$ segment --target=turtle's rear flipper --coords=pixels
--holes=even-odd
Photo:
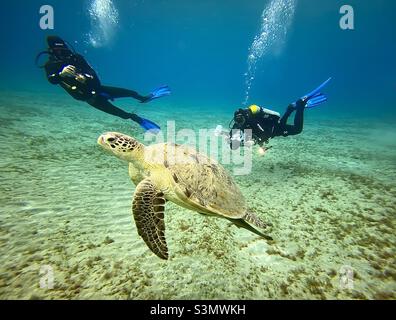
[[[137,185],[132,205],[132,211],[139,235],[140,235],[151,250],[159,257],[163,259],[168,259],[168,251],[165,236],[165,225],[164,221],[165,201],[164,194],[158,190],[153,184],[150,179],[145,179]]]
[[[273,238],[269,236],[262,233],[254,228],[248,223],[245,220],[241,219],[229,219],[230,221],[234,223],[237,227],[246,229],[267,240],[272,241],[273,239]]]

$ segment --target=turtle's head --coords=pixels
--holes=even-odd
[[[113,132],[109,132],[103,134],[99,137],[97,142],[103,149],[121,159],[129,162],[139,158],[145,146],[133,138],[129,136],[119,133]]]

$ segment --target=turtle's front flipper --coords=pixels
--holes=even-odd
[[[151,250],[159,257],[163,259],[168,259],[168,251],[165,236],[165,225],[164,220],[165,202],[164,194],[154,186],[150,179],[145,179],[137,185],[132,205],[132,210],[139,235],[140,235]]]

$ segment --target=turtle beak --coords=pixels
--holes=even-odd
[[[109,148],[110,146],[109,142],[115,140],[115,135],[113,133],[107,132],[98,137],[97,143],[101,146],[105,148]]]
[[[102,146],[104,145],[106,140],[105,139],[105,134],[102,135],[98,138],[97,143]]]

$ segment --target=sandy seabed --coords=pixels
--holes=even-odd
[[[131,201],[134,188],[128,176],[126,164],[104,153],[96,144],[97,137],[105,131],[118,131],[141,137],[140,129],[126,121],[116,119],[66,97],[53,95],[40,96],[36,93],[3,92],[0,99],[1,176],[0,189],[0,299],[394,299],[396,290],[396,237],[395,228],[396,206],[396,133],[394,122],[344,118],[336,119],[315,118],[307,113],[305,133],[297,137],[282,138],[272,141],[273,148],[263,157],[254,155],[251,175],[235,177],[251,208],[264,220],[272,224],[269,231],[275,242],[269,243],[243,229],[239,229],[222,219],[207,218],[168,202],[165,216],[167,240],[170,254],[169,262],[161,260],[151,253],[137,233],[131,214]],[[143,115],[163,125],[167,119],[175,120],[178,128],[206,128],[228,123],[230,114],[218,114],[190,111],[188,119],[182,108],[161,106],[158,102],[154,109],[139,106]],[[40,288],[43,283],[43,270],[49,267],[53,270],[54,288]]]

